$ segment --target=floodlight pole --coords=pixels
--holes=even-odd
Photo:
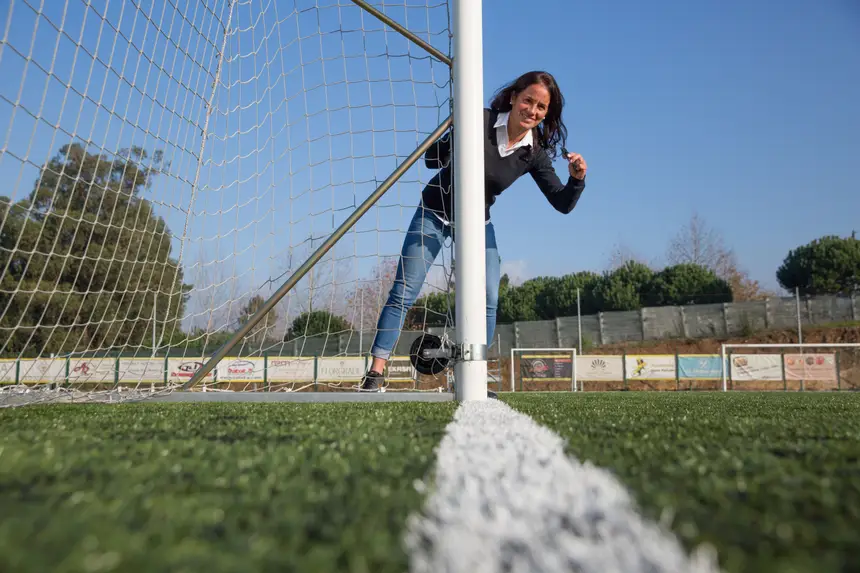
[[[456,342],[462,351],[461,359],[455,363],[455,397],[458,402],[487,400],[486,279],[483,108],[482,0],[453,0],[453,76],[454,132],[453,145],[454,221],[456,300]]]

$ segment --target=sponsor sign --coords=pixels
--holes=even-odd
[[[534,355],[525,354],[520,356],[520,369],[523,381],[571,381],[573,378],[572,357],[569,355],[550,355],[548,354]]]
[[[267,378],[268,382],[302,382],[313,381],[314,377],[314,366],[315,362],[314,358],[284,357],[269,357],[267,368]]]
[[[834,354],[785,354],[784,359],[786,380],[796,380],[837,381],[836,359]]]
[[[627,379],[631,380],[674,380],[676,377],[675,355],[628,355],[625,362]]]
[[[595,355],[578,355],[576,358],[577,379],[585,381],[624,381],[623,362],[622,356]]]
[[[149,359],[120,359],[118,371],[118,381],[121,383],[163,383],[165,362],[163,358]]]
[[[678,355],[678,364],[679,376],[681,379],[698,380],[710,380],[722,378],[721,360],[719,355]]]
[[[203,366],[205,360],[201,357],[193,357],[189,358],[168,358],[168,381],[172,383],[184,383],[189,381],[193,376],[195,372]],[[205,382],[210,383],[214,382],[214,375],[218,368],[213,368],[205,377]]]
[[[731,379],[735,381],[783,381],[781,354],[731,354],[730,367]]]
[[[55,359],[22,359],[20,362],[20,383],[65,383],[65,378],[66,358],[57,358]]]
[[[264,372],[265,364],[263,358],[253,358],[227,357],[216,365],[217,373],[217,380],[220,382],[241,381],[254,382],[262,382],[264,379]]]
[[[106,358],[88,359],[84,359],[70,359],[69,364],[68,379],[69,383],[108,383],[113,384],[114,380],[116,358]]]
[[[397,380],[412,381],[416,378],[417,373],[413,367],[409,358],[393,357],[387,363],[385,377],[388,380]]]
[[[365,373],[365,360],[362,358],[320,358],[318,362],[318,374],[317,379],[320,381],[332,382],[351,381],[360,381]]]
[[[16,360],[0,360],[0,384],[14,384],[16,381]]]

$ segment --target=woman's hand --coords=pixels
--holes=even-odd
[[[568,164],[570,176],[581,180],[585,178],[587,170],[587,164],[584,158],[579,153],[569,153],[566,149],[562,149],[562,154],[568,159],[569,165]]]

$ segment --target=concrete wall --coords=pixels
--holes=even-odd
[[[751,302],[646,308],[636,311],[600,313],[581,317],[581,332],[585,346],[596,346],[618,342],[656,340],[677,338],[681,339],[738,336],[766,329],[796,328],[798,319],[797,304],[795,297],[783,297]],[[544,321],[530,321],[498,325],[490,355],[496,355],[500,344],[502,354],[508,353],[512,347],[531,348],[544,347],[578,347],[580,333],[576,316]],[[860,320],[860,295],[851,297],[827,296],[810,297],[800,301],[800,317],[802,325],[809,326],[836,322]],[[298,342],[295,352],[300,355],[357,355],[369,352],[375,332],[369,329],[360,336],[357,332],[311,338]],[[395,354],[406,355],[413,340],[421,333],[404,331],[395,350]],[[428,328],[429,332],[442,333],[442,328]],[[294,343],[287,343],[285,350],[289,351]],[[455,332],[449,328],[449,334],[453,337]]]

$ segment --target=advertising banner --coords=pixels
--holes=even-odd
[[[786,380],[803,380],[826,381],[837,382],[836,359],[834,354],[784,354]]]
[[[65,383],[66,358],[57,358],[55,359],[24,359],[20,360],[20,383]]]
[[[520,365],[521,377],[523,381],[541,381],[545,382],[554,381],[571,381],[573,378],[573,369],[572,356],[560,354],[524,354],[520,356]]]
[[[731,379],[735,381],[783,381],[781,354],[732,354],[730,363],[731,373]]]
[[[678,355],[678,363],[679,377],[682,379],[695,380],[705,380],[722,379],[722,374],[720,355]]]
[[[364,358],[320,358],[318,362],[318,373],[317,380],[327,382],[335,382],[352,381],[359,382],[365,374],[365,362]]]
[[[4,360],[0,359],[0,384],[14,384],[16,381],[16,365],[17,361],[13,359],[9,360]]]
[[[164,358],[152,358],[148,359],[144,358],[124,358],[119,360],[118,377],[118,381],[125,384],[138,383],[152,384],[157,383],[164,384],[164,374],[165,362]]]
[[[174,383],[183,384],[191,379],[196,371],[202,367],[204,363],[203,357],[190,357],[186,358],[168,358],[168,382]],[[217,368],[213,368],[205,377],[205,383],[214,383],[214,376]]]
[[[283,357],[273,358],[268,358],[267,377],[268,382],[309,382],[314,380],[314,370],[315,362],[314,358],[288,357]]]
[[[628,355],[626,358],[626,372],[628,380],[674,380],[676,376],[675,355]]]
[[[398,381],[411,381],[415,380],[417,373],[413,367],[409,358],[407,357],[392,357],[387,363],[385,377],[387,380]]]
[[[596,355],[578,355],[576,358],[577,379],[584,381],[624,381],[623,365],[623,361],[621,356]]]
[[[218,363],[216,367],[217,371],[217,378],[218,382],[244,381],[245,382],[263,382],[265,362],[263,358],[253,357],[254,358],[228,357]]]
[[[110,357],[103,358],[74,358],[70,359],[69,364],[68,379],[69,383],[87,383],[110,384],[114,384],[116,358]]]

